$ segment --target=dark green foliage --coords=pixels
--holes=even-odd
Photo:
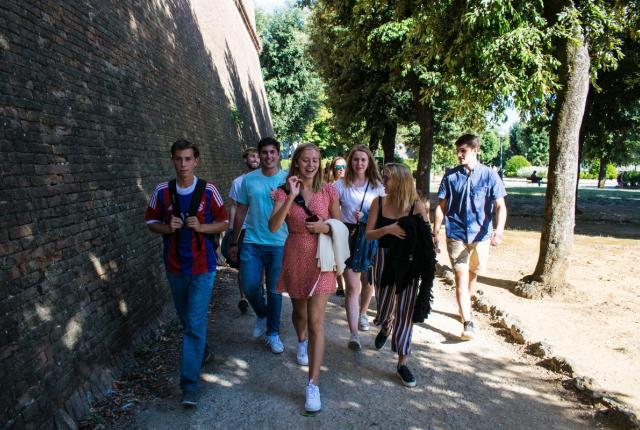
[[[309,123],[314,119],[319,108],[322,92],[322,85],[307,52],[308,41],[305,32],[305,18],[303,12],[296,7],[282,8],[270,15],[262,15],[258,21],[263,47],[260,58],[275,134],[281,140],[289,143],[300,139]]]

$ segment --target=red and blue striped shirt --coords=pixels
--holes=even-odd
[[[163,235],[164,248],[163,255],[166,270],[173,274],[185,276],[192,276],[216,271],[217,257],[212,244],[204,234],[195,235],[192,229],[185,226],[174,234]],[[228,221],[228,216],[223,204],[222,198],[216,187],[208,182],[206,188],[202,195],[196,216],[201,224],[207,224]],[[159,222],[169,224],[172,213],[172,206],[168,182],[162,182],[156,186],[145,213],[145,220],[147,224]],[[176,185],[180,207],[182,220],[186,223],[187,213],[197,180],[196,178],[190,187],[183,189]],[[200,240],[200,247],[196,242]]]

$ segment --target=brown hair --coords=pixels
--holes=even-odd
[[[480,146],[480,141],[478,137],[478,136],[471,134],[465,134],[461,136],[456,140],[455,145],[457,147],[465,145],[470,147],[473,149],[478,149]]]
[[[200,154],[199,149],[197,145],[185,139],[178,139],[173,143],[171,147],[171,151],[172,157],[175,156],[175,152],[179,150],[192,149],[193,151],[194,158],[198,159]]]
[[[249,147],[244,150],[242,156],[245,161],[248,157],[248,155],[252,153],[259,154],[259,152],[257,148],[253,147]]]
[[[392,180],[391,187],[386,189],[387,198],[393,207],[400,208],[403,212],[409,209],[418,199],[418,195],[410,169],[406,165],[399,163],[388,163],[383,167]]]
[[[368,164],[365,173],[365,177],[368,181],[371,187],[376,187],[379,182],[381,182],[381,176],[375,159],[369,148],[363,145],[354,145],[349,152],[347,158],[347,165],[344,179],[346,187],[351,187],[355,179],[355,173],[352,164],[352,160],[355,152],[364,152],[368,158]]]
[[[302,153],[306,150],[311,149],[317,151],[320,156],[321,154],[320,149],[315,145],[311,143],[306,143],[298,146],[295,150],[292,157],[291,163],[285,184],[288,189],[288,179],[293,176],[297,176],[299,172],[299,168],[297,163]],[[317,192],[321,189],[323,182],[323,178],[321,166],[319,166],[318,170],[314,176],[312,186],[312,192]]]

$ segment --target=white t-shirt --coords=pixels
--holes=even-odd
[[[374,188],[370,184],[367,190],[367,182],[361,187],[357,187],[353,185],[347,188],[343,177],[334,183],[339,196],[342,222],[356,224],[355,211],[359,210],[364,196],[364,202],[362,205],[362,212],[367,214],[374,199],[380,196],[385,196],[384,186],[379,181]],[[366,197],[365,195],[366,188]]]
[[[243,181],[245,174],[242,174],[233,180],[230,189],[229,193],[229,197],[235,202],[237,202],[238,196],[239,191]]]

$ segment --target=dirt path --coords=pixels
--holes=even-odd
[[[561,387],[562,378],[536,366],[517,348],[495,334],[486,319],[479,318],[480,338],[473,342],[461,343],[456,339],[461,325],[455,318],[453,291],[438,284],[436,291],[435,310],[427,324],[418,325],[414,332],[414,350],[411,366],[418,380],[418,386],[412,390],[402,386],[394,372],[396,358],[388,346],[381,352],[373,350],[374,329],[362,336],[364,351],[355,354],[347,349],[348,334],[341,299],[333,298],[327,310],[325,361],[320,383],[324,411],[315,417],[301,416],[307,372],[295,363],[295,335],[290,320],[291,308],[289,299],[285,297],[282,316],[282,335],[286,350],[279,357],[269,352],[261,341],[253,340],[250,335],[254,320],[252,313],[242,317],[236,309],[237,288],[233,271],[224,269],[219,272],[209,330],[209,342],[214,345],[215,359],[203,371],[204,389],[197,410],[185,410],[180,407],[178,389],[172,397],[141,404],[135,414],[117,427],[138,429],[279,428],[418,428],[440,429],[471,428],[477,429],[524,428],[582,429],[601,427],[594,418],[594,410],[574,401],[573,394]]]

